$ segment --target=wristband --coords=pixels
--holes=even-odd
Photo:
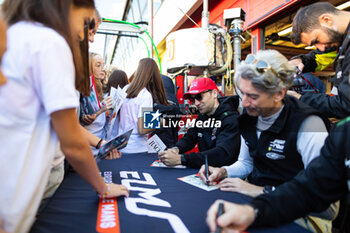
[[[263,193],[265,194],[273,192],[275,189],[275,187],[273,186],[267,185],[263,187]]]
[[[104,198],[106,198],[106,197],[110,192],[110,188],[109,184],[105,184],[107,185],[107,189],[106,193],[105,193],[101,196]]]
[[[103,141],[103,139],[101,138],[95,148],[98,149],[100,148]]]

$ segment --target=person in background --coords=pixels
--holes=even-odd
[[[292,43],[297,44],[303,43],[310,46],[315,45],[317,49],[328,54],[332,51],[333,58],[327,60],[332,61],[334,58],[336,63],[334,83],[334,87],[332,91],[333,97],[322,93],[308,93],[301,95],[293,91],[289,91],[286,93],[299,99],[303,102],[317,109],[328,117],[333,117],[342,119],[350,115],[350,101],[348,98],[350,91],[348,80],[350,65],[350,12],[338,10],[330,2],[316,2],[299,10],[293,20]],[[291,62],[299,67],[302,72],[314,71],[323,59],[315,57],[303,56],[297,59],[293,59]],[[334,48],[339,48],[338,54]]]
[[[127,95],[125,100],[121,106],[120,111],[119,126],[118,133],[123,134],[133,128],[127,147],[121,150],[122,152],[135,153],[146,152],[148,151],[147,144],[148,134],[155,129],[145,129],[143,126],[143,112],[146,110],[153,110],[153,103],[156,103],[165,105],[169,105],[168,101],[167,101],[164,88],[158,66],[154,60],[150,58],[144,58],[139,61],[137,70],[135,71],[133,81],[124,87],[126,91]]]
[[[162,115],[167,114],[168,116],[172,116],[171,119],[173,122],[180,120],[180,117],[177,117],[181,114],[178,100],[177,100],[175,92],[175,87],[172,81],[168,76],[162,75],[161,75],[167,99],[169,103],[169,105],[165,105],[154,103],[153,110],[156,111],[158,110]],[[166,146],[168,148],[170,148],[174,146],[178,140],[178,127],[171,125],[170,127],[166,128],[156,129],[155,131],[151,132],[151,136],[155,135],[156,134],[162,141]],[[170,121],[170,119],[165,119],[166,123]],[[168,126],[171,123],[167,123]]]
[[[98,54],[94,53],[90,53],[90,69],[91,67],[90,74],[91,74],[90,79],[91,89],[90,96],[94,96],[96,99],[94,103],[96,105],[96,109],[100,109],[93,114],[87,114],[82,110],[80,118],[83,124],[84,128],[96,136],[100,138],[105,138],[105,129],[104,127],[106,123],[106,111],[113,107],[113,101],[111,97],[103,98],[103,93],[102,80],[105,74],[103,70],[104,64],[102,57]],[[94,154],[97,153],[97,149],[92,147]]]
[[[161,75],[162,80],[166,94],[168,101],[168,102],[177,106],[179,106],[179,104],[178,100],[176,96],[176,93],[175,86],[171,78],[165,75]]]
[[[0,216],[3,220],[5,230],[11,232],[28,232],[33,221],[46,185],[58,139],[61,144],[61,149],[70,163],[78,174],[89,183],[96,192],[102,196],[113,197],[123,195],[128,196],[128,191],[125,186],[114,184],[106,184],[100,175],[86,138],[83,135],[75,112],[80,100],[75,89],[80,87],[83,78],[81,74],[82,66],[78,42],[84,38],[83,30],[85,21],[92,17],[95,5],[93,0],[42,1],[30,0],[5,0],[2,6],[5,19],[9,26],[7,33],[7,50],[3,58],[1,67],[8,80],[1,88],[0,97],[0,141],[4,144],[0,149]]]
[[[158,157],[165,165],[170,166],[183,165],[195,168],[200,168],[205,162],[205,156],[207,156],[209,164],[213,166],[220,166],[229,165],[236,161],[239,153],[240,139],[238,131],[238,124],[237,120],[238,114],[237,108],[238,104],[238,96],[231,96],[218,99],[219,92],[215,83],[210,78],[200,78],[193,81],[188,92],[184,94],[184,98],[189,100],[196,105],[200,113],[195,121],[204,124],[205,121],[218,122],[218,125],[212,123],[207,127],[201,127],[196,125],[190,128],[186,134],[173,147],[159,153]],[[198,143],[199,153],[194,152],[185,154],[184,153],[191,150]]]
[[[108,79],[106,90],[106,93],[110,94],[110,91],[111,87],[118,88],[118,86],[122,89],[129,83],[128,80],[127,74],[124,71],[120,70],[114,70],[110,75]]]
[[[89,28],[88,34],[88,38],[89,42],[93,43],[94,41],[94,36],[96,35],[98,28],[102,22],[102,18],[98,10],[96,8],[94,14],[92,21],[91,19],[91,22]]]
[[[104,98],[103,93],[103,82],[106,77],[106,74],[104,68],[104,63],[103,59],[101,55],[96,53],[90,53],[91,55],[91,72],[92,78],[96,87],[96,89],[99,101],[101,101],[102,102]]]
[[[124,71],[120,70],[114,70],[110,75],[108,79],[108,82],[105,89],[106,95],[109,96],[111,91],[112,87],[116,89],[119,87],[119,88],[123,89],[128,83],[128,79],[127,75]],[[107,117],[107,122],[108,122],[105,127],[107,128],[107,139],[110,139],[115,137],[119,135],[118,130],[119,126],[119,122],[118,120],[120,116],[120,111],[114,113],[114,111],[111,111],[108,118]],[[108,126],[112,127],[111,132],[108,131]],[[113,124],[113,126],[111,125],[109,124]],[[115,113],[114,114],[114,115],[111,114]],[[112,119],[114,118],[115,120]]]
[[[314,76],[311,72],[306,73],[302,74],[319,92],[320,93],[325,93],[326,91],[326,84],[322,81],[321,81],[319,77]],[[302,86],[302,91],[306,93],[308,92],[315,93],[315,91],[313,87],[307,83],[306,82],[304,86]]]

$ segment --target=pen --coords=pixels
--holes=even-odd
[[[218,213],[217,214],[217,218],[222,215],[224,211],[223,208],[223,204],[224,204],[223,200],[220,200],[219,205]],[[214,233],[220,233],[221,231],[221,227],[217,225],[216,232]]]
[[[209,178],[208,164],[208,159],[206,153],[205,156],[205,163],[206,177],[206,184],[209,185],[209,181],[208,176]]]

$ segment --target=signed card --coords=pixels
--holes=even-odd
[[[191,185],[195,186],[204,190],[209,191],[215,190],[219,188],[218,185],[209,186],[204,183],[200,178],[198,174],[194,174],[178,178],[180,180]]]
[[[147,140],[147,143],[148,153],[158,153],[165,150],[166,148],[166,146],[156,133],[152,137]]]

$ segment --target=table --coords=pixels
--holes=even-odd
[[[208,233],[209,229],[205,223],[206,213],[210,205],[218,198],[239,203],[248,203],[251,198],[241,194],[216,190],[208,192],[178,180],[177,178],[196,173],[196,169],[183,169],[152,167],[150,165],[158,157],[153,154],[124,154],[121,159],[102,161],[98,164],[102,175],[108,180],[112,178],[113,182],[128,184],[132,187],[129,198],[118,197],[117,201],[120,227],[120,232],[150,232],[154,233],[179,232]],[[56,233],[82,232],[87,233],[96,231],[96,224],[99,200],[96,194],[86,182],[80,178],[78,174],[71,172],[66,175],[63,182],[44,210],[38,217],[30,233]],[[291,223],[274,229],[252,229],[248,232],[280,232],[309,232],[295,224]]]

